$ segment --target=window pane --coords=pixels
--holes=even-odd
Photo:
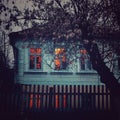
[[[59,57],[56,57],[54,63],[55,61],[55,68],[56,70],[60,70],[60,65],[61,65]]]
[[[41,69],[41,60],[42,62],[41,56],[37,56],[36,59],[36,67],[37,69]]]
[[[81,70],[91,70],[91,65],[90,56],[88,54],[87,50],[83,49],[81,49],[80,52],[81,55],[80,60],[80,64]]]
[[[85,55],[86,53],[87,55],[87,50],[83,49],[82,50],[81,48],[80,53]]]
[[[30,48],[30,54],[41,54],[41,48]]]
[[[35,65],[35,57],[31,55],[30,58],[30,69],[34,69]]]
[[[63,48],[56,48],[55,51],[55,60],[54,61],[55,65],[55,69],[58,70],[62,69],[66,69],[66,56],[65,49]]]
[[[85,59],[83,53],[80,58],[81,70],[85,70]]]
[[[55,50],[55,54],[59,55],[57,54],[62,54],[66,51],[65,50],[64,48],[56,48]]]
[[[89,55],[88,54],[87,61],[86,65],[87,63],[87,69],[91,70],[91,63]]]
[[[36,54],[41,54],[41,48],[36,48]]]
[[[36,49],[34,48],[30,48],[30,54],[36,54]]]
[[[62,69],[66,69],[66,57],[63,53],[62,60]]]
[[[41,63],[42,59],[41,56],[40,56],[42,51],[41,48],[30,48],[30,66],[29,64],[31,70],[32,69],[41,69]],[[38,55],[39,55],[39,56],[38,57]]]

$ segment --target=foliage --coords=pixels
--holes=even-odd
[[[83,40],[87,41],[87,47],[89,47],[88,43],[95,43],[94,45],[91,44],[90,48],[86,48],[89,52],[91,59],[92,64],[93,62],[93,68],[97,71],[101,78],[101,82],[105,83],[107,87],[111,90],[115,99],[119,100],[119,95],[118,91],[120,90],[120,86],[113,74],[114,70],[110,71],[103,61],[107,59],[106,63],[112,63],[117,60],[120,69],[120,32],[120,0],[63,0],[48,0],[22,0],[23,3],[21,4],[21,0],[0,0],[0,20],[1,30],[5,31],[7,34],[12,32],[16,29],[17,31],[22,30],[22,32],[18,32],[17,36],[18,34],[25,42],[29,38],[35,38],[33,39],[40,38],[37,40],[41,40],[40,44],[44,43],[50,39],[57,45],[60,41],[65,40],[65,47],[71,47],[67,53],[72,60],[67,63],[71,63],[73,59],[74,60],[73,54],[76,54],[75,59],[78,59],[76,52],[79,48],[74,46],[80,46],[79,41],[80,43],[84,42]],[[97,51],[95,48],[96,42],[102,44]],[[47,61],[43,61],[50,66],[51,65]],[[100,54],[96,53],[100,50]],[[115,104],[119,105],[119,101]],[[91,51],[91,45],[93,48]],[[31,28],[33,29],[26,29]],[[85,40],[88,39],[89,41]],[[16,35],[13,36],[16,37]]]
[[[31,33],[36,37],[42,37],[44,43],[47,39],[51,39],[53,40],[57,43],[58,41],[65,40],[69,40],[75,42],[76,40],[79,41],[83,42],[83,39],[94,39],[98,42],[102,43],[101,52],[103,58],[107,58],[105,57],[108,56],[108,51],[112,51],[113,53],[117,53],[119,59],[120,54],[119,56],[120,51],[119,46],[120,42],[119,41],[120,35],[119,37],[120,29],[119,8],[120,1],[111,0],[107,0],[105,1],[101,0],[95,1],[97,0],[64,0],[66,1],[58,0],[25,0],[20,6],[21,1],[17,0],[18,1],[12,0],[14,1],[6,0],[7,1],[1,0],[0,8],[0,14],[5,17],[1,17],[1,24],[5,30],[11,32],[17,27],[21,28],[21,30],[32,27],[32,29],[28,30],[23,31],[25,32],[19,33],[23,35],[20,35],[24,38],[23,40],[27,39],[27,35],[31,35]],[[110,47],[106,50],[105,48],[108,43]]]

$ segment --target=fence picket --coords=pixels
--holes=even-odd
[[[21,85],[21,93],[19,90],[19,93],[12,93],[14,92],[8,93],[0,93],[0,102],[1,104],[0,111],[7,111],[5,112],[12,111],[16,111],[16,110],[24,112],[24,111],[31,110],[42,110],[53,109],[57,111],[76,110],[76,109],[82,111],[82,110],[86,111],[105,110],[109,110],[111,106],[111,102],[110,93],[108,89],[103,85],[86,85],[61,85],[55,85],[51,87],[47,85],[46,86],[42,85],[37,85],[39,86],[33,85]]]
[[[61,89],[61,110],[64,110],[64,86],[62,84]]]
[[[46,87],[46,107],[48,110],[49,107],[49,103],[48,105],[49,101],[49,96],[48,85]]]

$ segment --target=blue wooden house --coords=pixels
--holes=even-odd
[[[33,32],[26,35],[23,34],[29,30],[27,30],[15,33],[11,33],[10,36],[10,40],[12,45],[14,49],[15,57],[15,67],[16,71],[15,76],[15,83],[24,84],[29,84],[50,85],[96,85],[101,84],[99,80],[99,77],[97,73],[93,70],[90,62],[90,58],[87,52],[82,45],[79,40],[74,42],[70,41],[60,40],[56,42],[51,39],[53,38],[50,38],[45,41],[42,38],[38,37],[34,38],[32,34],[34,34]]]
[[[22,111],[33,108],[36,109],[52,108],[53,109],[62,111],[67,110],[77,109],[88,110],[98,110],[110,109],[110,93],[108,89],[100,82],[98,73],[93,70],[88,52],[86,50],[80,40],[64,40],[64,38],[58,40],[54,39],[50,36],[45,39],[41,37],[41,33],[39,29],[28,29],[23,31],[12,33],[9,35],[10,39],[10,42],[13,47],[15,59],[15,76],[14,80],[16,84],[22,85],[22,90],[23,96],[21,101],[23,106]]]

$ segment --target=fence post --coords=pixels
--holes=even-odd
[[[50,87],[50,91],[49,102],[49,107],[51,111],[52,109],[52,99],[53,93],[53,89],[54,88]]]

